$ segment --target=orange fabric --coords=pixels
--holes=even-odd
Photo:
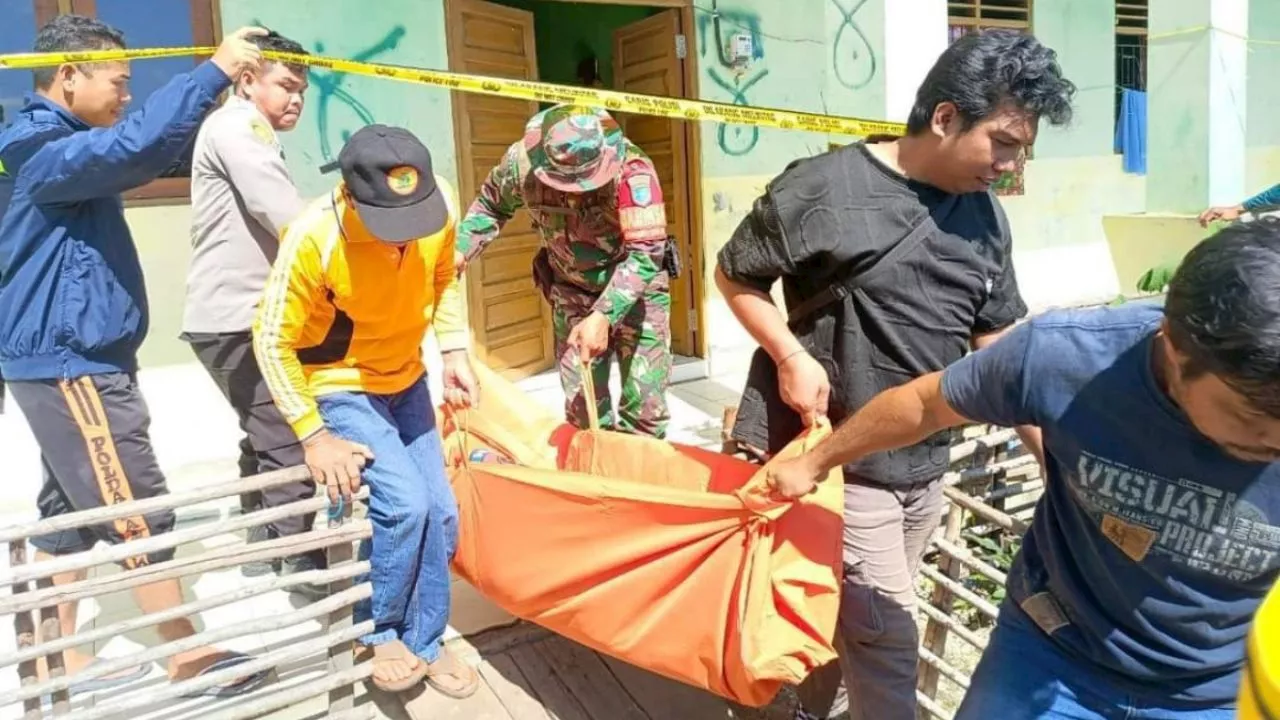
[[[460,540],[453,569],[501,608],[601,652],[749,706],[767,705],[784,683],[799,683],[813,670],[837,658],[831,642],[836,630],[840,584],[843,491],[837,471],[814,494],[794,503],[772,497],[760,467],[737,458],[647,438],[573,429],[482,365],[475,366],[482,385],[480,406],[460,415],[441,414],[443,440],[460,514]],[[520,464],[463,462],[474,449],[493,449]],[[778,456],[789,457],[830,432],[824,427],[801,437]]]

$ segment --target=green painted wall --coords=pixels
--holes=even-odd
[[[696,11],[694,32],[701,98],[736,104],[821,111],[826,105],[826,77],[828,66],[826,32],[819,19],[824,17],[824,5],[832,0],[731,0],[717,3],[720,19],[718,30],[710,12]],[[702,123],[703,175],[710,179],[779,173],[790,160],[826,150],[827,137],[819,134],[713,123]],[[746,67],[735,70],[722,62],[718,49],[726,47],[737,33],[751,36],[754,56]]]
[[[543,81],[577,85],[577,64],[590,53],[594,53],[599,62],[599,74],[609,84],[612,78],[613,31],[623,26],[649,17],[660,9],[622,5],[604,5],[527,0],[499,0],[500,4],[529,11],[534,14],[539,76]]]
[[[1280,106],[1280,84],[1275,79],[1280,76],[1280,5],[1254,0],[1250,4],[1250,23],[1249,34],[1251,41],[1247,62],[1247,125],[1245,195],[1252,195],[1280,182],[1280,123],[1276,117],[1276,108]]]
[[[1148,187],[1148,206],[1159,211],[1191,211],[1192,207],[1205,204],[1208,180],[1204,165],[1208,150],[1207,143],[1196,138],[1196,130],[1208,124],[1209,40],[1205,33],[1169,38],[1148,48],[1149,87],[1148,128],[1148,174],[1153,180]],[[1158,3],[1151,9],[1150,30],[1153,34],[1171,32],[1207,23],[1207,12],[1192,12],[1197,9],[1207,11],[1205,2],[1187,3],[1186,13],[1177,3]]]
[[[1209,48],[1194,37],[1152,44],[1148,87],[1153,91],[1149,176],[1124,175],[1111,149],[1113,128],[1112,0],[1036,0],[1035,32],[1056,51],[1067,73],[1079,88],[1076,122],[1064,132],[1043,128],[1035,159],[1027,167],[1025,196],[1003,200],[1012,222],[1029,302],[1044,295],[1068,302],[1070,290],[1036,285],[1080,285],[1084,276],[1055,270],[1084,257],[1099,267],[1080,271],[1107,273],[1097,249],[1105,247],[1101,216],[1149,211],[1178,198],[1201,197],[1208,182],[1205,143],[1184,141],[1208,121]],[[851,0],[719,0],[720,28],[713,24],[709,0],[698,0],[694,26],[687,29],[702,99],[875,118],[884,117],[886,102],[886,7],[899,0],[870,0],[850,16]],[[345,135],[371,120],[410,126],[433,150],[439,171],[452,180],[456,172],[449,93],[384,80],[336,76],[316,70],[300,128],[283,136],[290,166],[305,193],[317,196],[337,180],[315,169],[338,151]],[[433,68],[447,68],[442,0],[379,0],[375,3],[327,2],[323,12],[295,0],[267,3],[244,0],[221,0],[224,29],[258,20],[299,40],[311,51]],[[825,151],[828,141],[849,142],[847,138],[701,122],[703,186],[697,190],[702,209],[707,274],[714,268],[714,256],[768,181],[793,159]],[[131,208],[129,218],[142,250],[156,319],[143,359],[148,366],[190,361],[189,351],[176,338],[186,263],[188,208]],[[580,44],[597,49],[605,74],[611,71],[612,30],[652,11],[620,6],[586,6],[542,0],[502,0],[535,12],[541,77],[572,82]],[[1272,80],[1280,71],[1280,46],[1252,44],[1248,57],[1248,190],[1252,192],[1280,179],[1280,127],[1269,111],[1280,103],[1280,91]],[[1152,33],[1208,23],[1209,0],[1152,0]],[[1280,41],[1280,6],[1256,0],[1250,4],[1251,37]],[[726,67],[717,52],[738,32],[751,36],[755,54],[745,68]],[[713,303],[711,326],[721,330]]]
[[[457,175],[449,93],[381,79],[352,77],[313,70],[303,116],[296,130],[281,135],[290,171],[306,196],[318,196],[333,187],[338,174],[321,175],[317,168],[338,154],[346,135],[373,121],[404,126],[415,132],[431,150],[437,171],[452,181]],[[370,3],[326,2],[322,13],[315,5],[292,1],[267,3],[244,0],[221,0],[223,29],[229,30],[258,21],[302,43],[309,51],[343,57],[443,69],[447,67],[442,0],[376,0],[378,12],[370,12]],[[142,366],[151,368],[195,361],[189,347],[179,339],[189,248],[190,207],[182,205],[131,208],[125,212],[142,257],[152,314],[151,332],[139,355]]]
[[[314,196],[325,192],[336,182],[336,175],[322,176],[317,168],[338,155],[346,136],[373,121],[412,129],[431,150],[436,171],[452,181],[457,176],[450,97],[447,92],[378,78],[357,77],[323,70],[312,70],[303,116],[295,131],[281,135],[289,168],[303,193]],[[447,54],[444,27],[443,0],[379,0],[368,2],[295,2],[256,2],[252,0],[221,0],[222,26],[228,30],[257,21],[300,42],[308,51],[341,57],[446,70]]]
[[[886,98],[885,45],[885,3],[875,0],[870,0],[853,15],[848,12],[854,3],[843,0],[821,0],[824,14],[824,43],[819,67],[825,72],[823,103],[830,114],[875,119],[885,118]],[[855,139],[848,137],[832,136],[831,141],[842,144]]]
[[[1148,212],[1197,213],[1208,205],[1238,202],[1243,192],[1246,169],[1244,149],[1248,119],[1246,77],[1249,53],[1240,37],[1248,31],[1248,0],[1152,0],[1149,29],[1153,36],[1169,35],[1151,44],[1148,51],[1149,83],[1148,191],[1147,208]],[[1275,3],[1267,3],[1274,14]]]
[[[1035,149],[1036,158],[1103,156],[1112,154],[1115,122],[1114,98],[1115,72],[1114,46],[1115,0],[1035,0],[1034,32],[1042,42],[1056,51],[1064,72],[1077,86],[1075,114],[1071,126],[1057,130],[1043,123]]]
[[[183,204],[127,208],[125,214],[142,262],[151,316],[148,335],[139,352],[140,367],[150,368],[194,362],[195,357],[189,345],[179,338],[186,290],[186,278],[190,252],[189,230],[191,221],[190,205]]]
[[[1266,0],[1252,0],[1249,9],[1249,36],[1251,41],[1247,61],[1248,114],[1247,129],[1247,143],[1248,147],[1280,146],[1280,121],[1277,121],[1276,111],[1280,104],[1280,52],[1280,4]]]

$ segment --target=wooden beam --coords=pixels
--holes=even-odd
[[[988,601],[967,588],[960,583],[944,575],[932,567],[926,565],[920,567],[920,573],[936,584],[940,584],[947,588],[952,594],[968,603],[983,614],[994,620],[998,617],[999,610]]]
[[[269,581],[257,583],[211,597],[190,602],[156,613],[142,615],[131,619],[94,627],[94,629],[50,642],[46,638],[38,645],[20,648],[17,653],[0,657],[0,667],[15,663],[25,663],[56,652],[107,640],[176,619],[195,616],[205,611],[275,591],[285,590],[304,583],[327,584],[354,577],[370,570],[369,561],[362,561],[334,569],[313,570],[272,577]]]
[[[247,696],[236,698],[229,708],[219,713],[201,715],[201,720],[250,720],[278,710],[293,707],[312,697],[341,688],[354,691],[355,684],[363,681],[372,676],[372,662],[366,662],[335,673],[328,673],[304,683],[296,684],[283,689],[277,686],[269,686]],[[367,718],[374,705],[364,705],[363,716]],[[354,707],[339,711],[343,717],[354,711]],[[332,718],[336,708],[332,706],[326,716]],[[209,709],[204,709],[202,713],[208,713]]]
[[[947,624],[930,619],[926,624],[922,647],[940,656],[945,655],[949,628]],[[946,524],[942,538],[936,538],[934,542],[963,542],[961,535],[965,511],[959,506],[953,504],[948,506]],[[939,673],[938,669],[922,662],[918,668],[917,689],[930,698],[936,698]],[[946,616],[950,616],[954,604],[952,596],[948,589],[940,584],[935,584],[927,606],[937,609]],[[964,567],[953,557],[944,557],[938,564],[941,571],[949,577],[959,580]]]
[[[94,709],[82,711],[76,716],[77,720],[99,720],[148,707],[167,701],[175,701],[184,695],[209,689],[261,671],[292,663],[326,650],[335,643],[353,640],[374,630],[373,621],[369,620],[359,624],[340,636],[324,636],[287,645],[281,649],[266,653],[246,662],[180,682],[168,683],[156,686],[149,692],[140,692],[114,702],[97,698]]]
[[[60,13],[59,3],[58,0],[34,0],[36,27],[37,31]]]
[[[20,688],[0,696],[0,707],[41,695],[65,690],[74,682],[105,677],[140,664],[158,661],[208,645],[213,645],[244,636],[275,631],[317,618],[340,607],[353,604],[372,596],[372,584],[366,583],[343,592],[312,603],[298,610],[239,622],[228,627],[201,632],[122,657],[109,659],[104,658],[70,677],[54,677],[37,685]],[[363,634],[373,631],[372,620],[359,625]],[[249,671],[243,674],[233,673],[223,681],[253,673]],[[323,637],[326,641],[342,633]],[[137,703],[119,709],[133,708]]]
[[[944,487],[944,495],[947,500],[962,507],[987,521],[991,522],[1010,532],[1020,535],[1024,534],[1028,528],[1027,524],[1006,514],[996,510],[952,487]]]
[[[124,561],[139,556],[172,549],[182,544],[199,541],[300,515],[304,515],[324,510],[329,500],[324,495],[252,512],[217,522],[203,524],[68,555],[58,556],[52,559],[11,569],[9,573],[0,576],[0,587],[10,586],[18,582],[39,579]],[[353,497],[354,502],[368,497],[369,489],[366,484]]]
[[[94,577],[43,590],[0,597],[0,615],[15,613],[107,594],[167,580],[191,576],[261,560],[270,560],[323,548],[342,542],[354,542],[371,537],[372,524],[366,519],[351,522],[340,530],[324,530],[300,533],[251,544],[221,548],[190,557],[180,558],[102,577]]]
[[[980,652],[986,648],[987,641],[979,637],[966,627],[956,618],[927,603],[921,603],[918,607],[922,614],[926,615],[931,622],[936,622],[945,627],[952,633]]]
[[[199,504],[208,501],[276,487],[294,482],[311,479],[311,473],[305,466],[296,466],[226,482],[217,482],[195,490],[171,493],[150,498],[91,509],[54,517],[38,521],[10,526],[0,530],[0,542],[9,543],[27,538],[93,526],[140,514],[144,515],[158,511]]]

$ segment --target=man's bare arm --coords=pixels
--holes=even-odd
[[[832,435],[812,450],[806,457],[814,476],[824,475],[831,470],[871,454],[913,445],[942,430],[970,422],[947,404],[942,392],[942,372],[935,372],[880,393],[839,426]]]
[[[731,311],[755,341],[766,351],[776,364],[804,348],[791,331],[781,310],[774,303],[769,295],[749,286],[736,282],[728,277],[718,265],[715,272],[716,284]]]

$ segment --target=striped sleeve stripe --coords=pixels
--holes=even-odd
[[[289,281],[299,265],[302,247],[307,238],[306,231],[298,230],[286,234],[279,250],[274,272],[279,273],[281,281],[268,284],[268,292],[264,294],[260,332],[254,338],[260,365],[282,413],[292,422],[296,422],[310,411],[310,406],[294,387],[283,364],[274,350],[280,343],[281,329],[288,304]]]

